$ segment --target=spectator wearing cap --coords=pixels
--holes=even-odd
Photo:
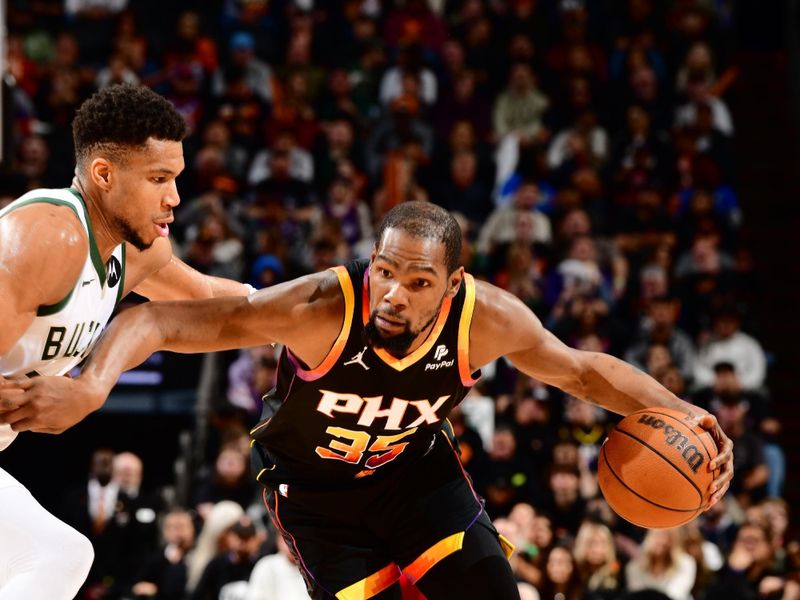
[[[273,75],[271,67],[255,55],[255,38],[250,32],[238,31],[231,35],[229,42],[229,56],[225,64],[214,73],[213,89],[214,95],[221,96],[225,93],[226,81],[232,73],[240,74],[248,88],[262,101],[266,103],[271,103],[273,99]]]
[[[732,364],[744,390],[759,390],[764,384],[767,366],[765,353],[759,342],[753,337],[741,330],[741,316],[736,308],[728,306],[719,310],[714,318],[712,335],[708,341],[701,345],[694,374],[697,386],[711,386],[714,382],[714,365],[726,362]]]

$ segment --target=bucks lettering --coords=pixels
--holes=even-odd
[[[398,434],[372,436],[366,431],[352,430],[334,426],[327,427],[326,432],[333,438],[327,447],[319,446],[315,449],[317,455],[322,458],[342,461],[353,464],[359,464],[366,453],[370,454],[363,465],[370,470],[375,469],[395,459],[406,447],[409,443],[400,441],[416,432],[419,426],[426,424],[434,424],[440,421],[437,412],[451,396],[449,395],[440,396],[432,406],[428,400],[406,400],[393,397],[388,408],[381,408],[384,396],[364,397],[354,394],[333,392],[328,390],[319,390],[322,396],[317,407],[318,411],[335,420],[335,413],[358,415],[357,425],[370,428],[377,419],[386,419],[384,430],[405,430]],[[403,426],[403,420],[409,410],[411,417],[417,417]]]
[[[84,357],[101,329],[101,323],[93,321],[81,322],[70,327],[58,326],[51,326],[47,335],[42,354],[41,360],[51,360],[58,357]]]
[[[649,426],[655,429],[663,431],[667,445],[675,448],[681,455],[683,459],[689,466],[693,472],[697,473],[699,468],[704,462],[704,454],[694,445],[688,445],[688,437],[679,430],[669,425],[666,425],[665,421],[651,415],[644,415],[640,417],[638,422]]]

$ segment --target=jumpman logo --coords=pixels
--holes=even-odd
[[[345,366],[352,364],[358,364],[368,371],[371,368],[363,362],[363,356],[367,349],[365,345],[362,351],[353,356],[353,358],[342,364]]]

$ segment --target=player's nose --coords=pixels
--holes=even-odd
[[[162,201],[166,206],[173,208],[179,205],[181,200],[179,195],[175,181],[173,180],[172,184],[169,189]]]
[[[392,305],[395,310],[401,310],[407,306],[408,299],[403,287],[399,282],[395,281],[390,286],[383,298]]]

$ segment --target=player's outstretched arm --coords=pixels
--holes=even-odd
[[[559,388],[580,399],[599,405],[608,410],[624,415],[647,407],[664,407],[676,409],[693,416],[700,425],[709,430],[717,443],[719,454],[710,465],[711,470],[720,467],[720,475],[712,485],[716,491],[711,499],[711,505],[724,495],[733,473],[732,452],[733,444],[719,426],[714,416],[674,395],[651,377],[631,365],[608,354],[571,349],[543,327],[538,318],[516,297],[491,285],[478,282],[476,305],[471,331],[470,352],[471,367],[476,368],[504,355],[521,371],[541,381]]]
[[[203,274],[189,266],[174,255],[169,240],[164,238],[158,238],[152,247],[144,251],[138,251],[129,244],[127,248],[126,265],[125,293],[133,291],[151,300],[174,300],[205,299],[226,296],[247,296],[251,290],[240,282]]]
[[[0,405],[11,411],[0,415],[0,422],[10,423],[16,431],[29,430],[56,433],[65,430],[101,406],[122,372],[139,364],[155,351],[164,350],[186,353],[226,350],[278,342],[291,346],[295,354],[309,365],[322,358],[337,336],[343,317],[344,303],[336,274],[328,271],[305,277],[260,291],[248,297],[227,297],[196,301],[149,302],[122,312],[110,325],[97,344],[80,376],[74,380],[56,377],[39,377],[17,383],[22,393],[0,388]],[[86,398],[81,404],[63,401],[77,397]],[[56,405],[62,407],[60,411],[51,410]]]

